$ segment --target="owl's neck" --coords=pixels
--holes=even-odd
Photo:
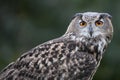
[[[94,53],[98,55],[98,54],[102,55],[104,53],[108,43],[107,42],[104,37],[100,36],[93,38],[88,38],[83,36],[79,37],[73,34],[67,34],[68,37],[69,35],[69,39],[75,41],[81,45],[82,45],[82,51],[87,51],[89,53],[94,54]]]

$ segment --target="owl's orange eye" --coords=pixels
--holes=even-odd
[[[80,26],[84,27],[88,24],[84,21],[81,21],[80,24]]]
[[[97,26],[102,26],[103,24],[103,22],[101,21],[96,21],[95,24]]]

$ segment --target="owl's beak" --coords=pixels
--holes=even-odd
[[[90,25],[89,29],[89,33],[92,38],[93,30],[93,29]]]

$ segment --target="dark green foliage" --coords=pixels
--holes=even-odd
[[[94,80],[120,80],[120,75],[119,77],[120,71],[120,34],[119,36],[120,29],[119,24],[120,26],[120,18],[119,13],[120,15],[120,8],[119,10],[120,4],[120,0],[114,0],[116,1],[108,0],[0,0],[0,70],[11,62],[16,60],[22,53],[27,51],[41,43],[60,36],[65,32],[68,25],[73,15],[78,12],[90,11],[103,12],[107,12],[113,16],[112,20],[114,27],[114,35],[113,39],[106,52],[99,68],[95,76],[94,75]]]

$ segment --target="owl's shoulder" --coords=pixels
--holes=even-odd
[[[23,54],[19,59],[20,60],[27,57],[29,58],[30,57],[36,57],[34,58],[40,57],[44,58],[44,56],[47,56],[51,54],[52,57],[53,54],[51,53],[56,53],[57,56],[57,52],[59,54],[63,53],[67,53],[64,51],[68,50],[70,52],[80,45],[80,43],[79,43],[74,40],[68,39],[69,38],[59,37],[61,38],[57,38],[46,42],[35,47],[29,51]]]

